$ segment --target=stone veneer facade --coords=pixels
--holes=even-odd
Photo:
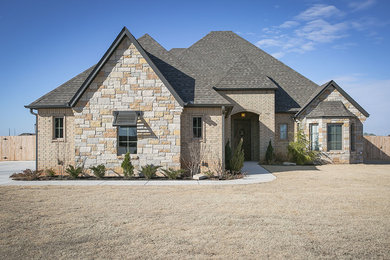
[[[125,37],[91,83],[74,108],[74,124],[75,162],[81,164],[84,160],[87,167],[104,163],[106,167],[121,171],[120,166],[123,156],[117,156],[117,127],[113,126],[114,117],[113,111],[141,111],[137,124],[137,154],[132,154],[131,159],[136,168],[148,164],[160,165],[164,167],[180,168],[180,160],[181,142],[180,138],[181,114],[183,109],[137,49],[128,38]]]
[[[334,163],[363,163],[363,123],[367,118],[335,88],[331,86],[322,93],[306,110],[298,119],[300,122],[300,126],[309,137],[309,125],[315,123],[319,125],[319,137],[320,151],[324,152],[332,159]],[[342,101],[346,108],[355,115],[355,117],[337,118],[328,118],[324,117],[320,118],[310,118],[306,117],[321,101]],[[332,123],[342,124],[342,150],[334,151],[328,151],[327,146],[327,124],[334,124]],[[351,139],[350,138],[350,127],[352,123],[355,125],[354,134],[355,132],[355,151],[351,151],[350,146]]]

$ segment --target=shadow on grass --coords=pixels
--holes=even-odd
[[[267,170],[272,173],[284,172],[295,171],[311,171],[320,170],[314,165],[297,165],[293,166],[275,165],[260,165]]]

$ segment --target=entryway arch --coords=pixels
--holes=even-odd
[[[238,144],[241,138],[243,139],[243,148],[245,155],[245,161],[259,161],[259,142],[260,138],[259,131],[259,115],[256,113],[248,111],[241,111],[231,115],[231,131],[232,149],[234,150]]]

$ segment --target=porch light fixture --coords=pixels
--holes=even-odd
[[[246,113],[241,113],[241,117],[244,118],[246,117]]]

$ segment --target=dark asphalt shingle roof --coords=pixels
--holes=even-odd
[[[192,104],[230,104],[214,88],[276,88],[276,112],[289,111],[297,111],[321,88],[314,83],[249,42],[230,31],[213,31],[188,48],[175,48],[168,51],[147,34],[137,40],[176,92],[185,103]],[[92,67],[62,85],[32,103],[28,107],[56,106],[60,107],[66,106],[94,68]]]
[[[267,75],[264,75],[260,69],[244,55],[242,55],[232,66],[225,74],[221,80],[214,86],[218,89],[273,89],[277,89],[276,85],[274,84],[272,80],[267,77]]]
[[[278,88],[276,91],[276,111],[298,111],[311,95],[319,86],[257,47],[231,31],[213,31],[188,48],[178,57],[179,61],[191,69],[201,79],[203,86],[198,85],[201,89],[205,86],[215,86],[232,66],[244,55],[262,71],[260,72],[274,81]]]
[[[181,55],[181,53],[187,48],[171,48],[173,49],[169,50],[169,53],[174,56],[176,57]]]
[[[311,111],[310,112],[306,117],[310,118],[319,117],[352,117],[355,115],[347,109],[344,105],[342,101],[322,101]]]
[[[68,103],[75,94],[92,71],[96,65],[94,65],[61,85],[38,99],[25,107],[39,108],[40,107],[66,107]]]

